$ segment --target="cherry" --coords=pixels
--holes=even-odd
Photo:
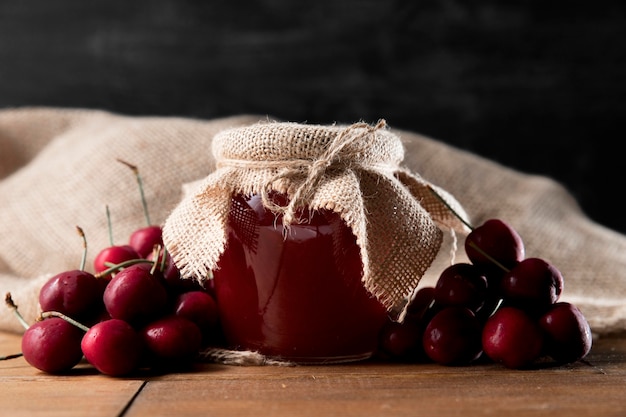
[[[473,228],[466,238],[464,246],[468,257],[473,264],[481,266],[493,271],[503,267],[506,269],[510,269],[523,259],[525,255],[525,248],[522,239],[515,229],[507,223],[499,219],[489,219],[480,226]]]
[[[59,317],[51,317],[36,322],[23,333],[21,347],[24,359],[32,366],[46,373],[55,374],[66,372],[79,363],[83,356],[81,348],[81,342],[84,332],[79,328]]]
[[[153,252],[153,248],[157,245],[163,245],[162,234],[162,230],[160,226],[155,225],[151,225],[136,230],[130,234],[129,245],[142,257],[146,257]]]
[[[512,369],[519,369],[528,367],[540,357],[543,345],[543,334],[538,324],[523,310],[513,307],[500,307],[494,314],[487,319],[482,332],[482,343],[485,354],[492,360]]]
[[[83,254],[79,269],[65,271],[57,274],[48,279],[39,290],[39,299],[40,308],[44,311],[57,311],[75,318],[85,318],[96,313],[102,307],[102,298],[103,288],[100,281],[92,274],[84,270],[85,266],[87,251],[87,244],[83,230],[79,227],[76,228],[83,241]]]
[[[422,341],[424,350],[430,359],[442,365],[466,365],[477,359],[482,354],[481,337],[481,324],[474,314],[469,308],[455,306],[443,308],[431,319],[424,332]]]
[[[435,288],[431,286],[425,286],[416,291],[406,307],[406,314],[403,321],[399,322],[388,320],[382,328],[379,338],[379,350],[378,354],[382,357],[387,359],[413,362],[427,359],[424,353],[422,345],[422,337],[425,325],[439,308],[434,306],[434,300]]]
[[[142,324],[159,316],[168,304],[169,296],[162,282],[162,277],[159,276],[159,271],[154,269],[152,264],[142,263],[129,266],[115,275],[105,289],[103,297],[105,308],[112,318],[125,320],[134,325]]]
[[[590,327],[582,313],[575,305],[567,302],[557,302],[539,319],[539,324],[545,334],[545,352],[558,363],[570,363],[575,362],[583,358],[590,352],[592,345],[592,336]]]
[[[129,245],[113,245],[103,249],[98,253],[94,259],[94,272],[99,273],[104,272],[112,266],[117,265],[130,260],[142,258],[134,248]]]
[[[411,320],[420,322],[435,300],[435,288],[430,286],[426,286],[421,288],[420,288],[409,302],[406,309],[406,314],[405,321],[411,321]]]
[[[407,320],[400,322],[390,320],[385,323],[382,329],[379,339],[379,353],[392,360],[409,361],[415,361],[424,357],[421,343],[422,335],[422,328],[417,321]]]
[[[434,301],[443,306],[457,306],[466,307],[475,312],[479,310],[485,303],[487,296],[487,279],[480,269],[474,265],[466,263],[458,263],[449,266],[441,273],[436,283],[434,293]]]
[[[142,340],[139,334],[128,322],[118,319],[109,319],[93,325],[83,336],[80,346],[87,361],[103,374],[111,376],[121,376],[129,374],[138,368],[143,350]]]
[[[98,279],[91,273],[81,270],[72,270],[58,273],[52,277],[40,288],[39,297],[40,308],[44,311],[57,311],[78,319],[84,319],[94,315],[102,308],[102,304],[103,287]]]
[[[154,366],[166,366],[186,364],[191,362],[197,355],[202,343],[202,334],[200,328],[192,321],[184,317],[176,315],[168,315],[149,323],[144,327],[139,332],[144,344],[148,350],[151,356],[151,364]]]
[[[174,301],[173,310],[176,315],[186,318],[192,321],[201,329],[202,333],[206,335],[215,330],[219,323],[218,309],[217,304],[212,296],[206,292],[201,290],[195,290],[182,293],[178,295]]]
[[[528,258],[521,261],[508,272],[504,276],[501,282],[501,290],[502,296],[506,299],[509,304],[516,305],[525,310],[536,310],[543,311],[549,306],[557,301],[562,292],[564,283],[563,276],[557,268],[545,260],[538,258]]]

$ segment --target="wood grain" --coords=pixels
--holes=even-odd
[[[32,368],[21,358],[0,362],[0,414],[14,417],[29,416],[110,416],[139,417],[215,415],[220,416],[360,416],[406,416],[425,415],[448,416],[486,416],[490,415],[525,416],[621,416],[626,414],[626,336],[602,338],[596,342],[586,362],[556,367],[547,365],[533,370],[509,370],[497,364],[474,365],[466,367],[448,367],[431,364],[400,364],[368,362],[329,366],[265,367],[241,367],[212,364],[200,364],[189,372],[160,375],[137,375],[127,378],[111,378],[99,375],[86,364],[81,365],[73,373],[63,376],[45,375]],[[0,333],[0,353],[15,352],[19,347],[20,336]]]

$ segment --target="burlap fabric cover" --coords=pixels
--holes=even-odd
[[[362,123],[345,126],[324,126],[282,122],[262,122],[217,133],[213,141],[213,153],[217,168],[181,203],[167,220],[164,227],[164,242],[184,276],[199,279],[206,277],[218,266],[218,260],[226,245],[228,212],[233,194],[260,194],[266,208],[282,216],[284,232],[288,234],[291,222],[302,220],[293,217],[297,208],[327,209],[338,213],[354,233],[361,252],[364,286],[384,304],[392,314],[402,316],[403,308],[425,272],[440,252],[443,240],[442,230],[469,231],[456,215],[466,216],[459,204],[444,190],[401,168],[400,164],[404,158],[404,149],[399,137],[387,130],[384,120],[372,126]],[[290,203],[285,206],[278,206],[267,197],[272,190],[289,195]]]
[[[77,224],[85,231],[89,245],[88,262],[109,243],[105,207],[109,204],[116,243],[125,243],[132,230],[145,225],[136,181],[127,168],[115,160],[120,158],[137,165],[141,171],[153,223],[163,223],[183,198],[183,185],[207,178],[216,169],[211,149],[212,137],[225,129],[252,125],[265,117],[245,116],[211,120],[122,116],[99,111],[39,108],[20,108],[0,110],[0,293],[10,292],[27,320],[32,321],[38,313],[37,292],[46,278],[57,272],[79,266],[83,244],[76,232]],[[526,245],[527,256],[540,256],[554,263],[565,276],[565,288],[561,299],[573,302],[583,310],[595,333],[602,334],[623,330],[626,322],[626,236],[603,227],[586,218],[569,193],[551,179],[521,173],[413,132],[397,131],[391,126],[390,131],[400,137],[405,147],[404,167],[448,191],[460,202],[475,226],[490,217],[504,218],[519,231]],[[441,255],[427,271],[419,286],[432,284],[451,257]],[[21,326],[8,309],[0,317],[0,329],[21,332]],[[462,241],[454,259],[463,262]]]

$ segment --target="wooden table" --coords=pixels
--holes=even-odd
[[[401,364],[366,362],[342,365],[281,367],[275,366],[232,366],[208,363],[200,364],[189,372],[163,375],[140,375],[129,378],[113,378],[98,374],[87,364],[80,364],[72,374],[64,376],[46,375],[31,367],[21,357],[0,362],[0,416],[124,417],[157,416],[329,416],[508,416],[626,416],[626,335],[597,339],[586,363],[529,370],[509,370],[496,364],[473,365],[468,367],[447,367],[434,364]],[[20,351],[20,335],[0,333],[0,356]]]

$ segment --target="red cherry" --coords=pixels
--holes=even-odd
[[[46,373],[55,374],[66,372],[79,363],[83,356],[81,348],[81,342],[84,332],[79,328],[59,317],[50,317],[35,323],[24,332],[21,342],[22,353],[25,360],[32,366]]]
[[[589,324],[582,313],[575,305],[565,302],[558,302],[552,306],[539,320],[539,325],[544,331],[546,340],[545,345],[545,352],[556,361],[560,363],[570,363],[575,362],[583,358],[590,352],[592,345],[592,336]]]
[[[129,260],[140,259],[141,257],[134,248],[128,245],[113,245],[101,250],[96,256],[94,260],[94,269],[96,273],[100,273],[109,269],[111,265],[117,265]]]
[[[383,356],[393,360],[408,361],[416,361],[423,358],[422,341],[422,327],[415,321],[411,321],[397,322],[389,320],[383,327],[379,339],[379,346],[380,352]]]
[[[184,317],[176,315],[169,315],[149,323],[140,330],[140,335],[151,356],[151,363],[155,366],[160,366],[179,365],[189,363],[196,357],[199,352],[202,341],[202,334],[200,328],[192,321]]]
[[[152,264],[136,264],[119,271],[111,280],[104,292],[103,299],[105,307],[112,318],[125,320],[134,325],[145,323],[159,316],[166,307],[169,300],[167,291],[162,283],[162,277],[158,276],[158,271],[151,272]]]
[[[82,351],[87,361],[103,374],[111,376],[121,376],[126,375],[134,371],[138,368],[143,349],[142,341],[137,331],[129,324],[126,321],[118,319],[110,319],[93,325],[85,334],[82,339],[81,344]]]
[[[526,313],[522,310],[514,307],[500,307],[493,315],[489,317],[484,326],[482,334],[482,343],[485,354],[492,360],[512,369],[519,369],[528,367],[540,357],[543,344],[543,334],[537,323]]]
[[[494,261],[496,261],[506,268],[510,269],[523,259],[525,255],[525,250],[523,242],[517,231],[507,223],[498,219],[489,219],[482,224],[471,231],[466,238],[464,246],[467,256],[473,264],[481,266],[491,270],[500,268]]]
[[[436,314],[427,325],[423,335],[423,348],[426,354],[434,361],[443,365],[466,365],[478,358],[482,354],[481,339],[481,325],[473,312],[469,308],[455,306],[444,308]]]
[[[162,231],[161,226],[151,225],[136,230],[130,235],[129,244],[143,259],[153,252],[155,246],[158,245],[163,246]]]
[[[435,294],[435,288],[430,286],[423,287],[418,290],[407,306],[405,321],[415,321],[420,322],[434,302]]]
[[[458,263],[449,266],[441,273],[435,285],[434,300],[442,306],[455,306],[466,307],[475,312],[479,310],[485,303],[487,296],[487,279],[480,269],[474,265],[466,263]]]
[[[52,277],[40,288],[39,297],[40,308],[44,311],[57,311],[78,320],[85,319],[97,313],[102,307],[103,286],[101,284],[100,280],[90,273],[82,270],[71,270],[57,274]]]
[[[215,330],[219,323],[218,308],[214,298],[205,291],[196,290],[182,293],[178,295],[174,301],[173,310],[176,315],[187,318],[196,324],[202,330],[203,334],[207,334]]]
[[[508,272],[504,276],[501,282],[501,291],[502,295],[507,302],[526,310],[537,310],[541,311],[557,301],[562,292],[564,283],[563,276],[557,268],[545,260],[538,258],[528,258],[521,261]]]

